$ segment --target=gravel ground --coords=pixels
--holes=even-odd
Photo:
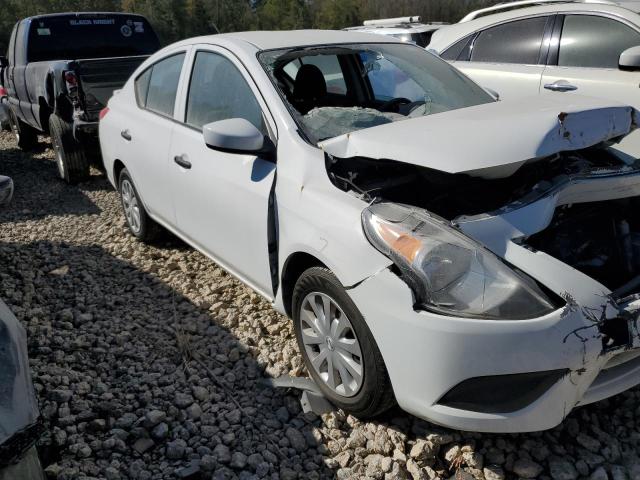
[[[319,417],[301,412],[298,392],[264,388],[262,378],[284,374],[305,375],[290,321],[273,311],[267,302],[198,253],[174,239],[152,248],[137,242],[127,233],[117,194],[96,170],[90,182],[72,188],[57,180],[49,143],[33,155],[19,152],[12,138],[5,133],[0,134],[0,172],[12,176],[16,185],[14,202],[0,213],[0,294],[27,328],[33,376],[48,431],[38,446],[49,478],[166,479],[280,478],[471,479],[497,480],[518,478],[615,480],[640,479],[640,388],[592,406],[576,409],[560,427],[544,433],[513,435],[476,434],[442,429],[395,409],[376,421],[362,422],[336,411]]]

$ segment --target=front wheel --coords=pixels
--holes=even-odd
[[[305,271],[297,281],[293,295],[293,320],[297,341],[308,370],[325,397],[338,407],[360,418],[375,417],[395,404],[395,399],[385,365],[376,343],[361,314],[336,277],[327,268],[314,267]]]
[[[60,178],[70,184],[75,184],[89,179],[90,174],[89,163],[86,157],[84,147],[73,137],[73,125],[54,114],[50,116],[49,121],[50,134],[56,157],[56,162]]]

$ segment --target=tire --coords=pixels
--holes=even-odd
[[[9,116],[10,128],[14,135],[19,148],[24,151],[32,151],[38,144],[38,131],[18,118],[11,109]]]
[[[76,141],[73,135],[73,128],[71,123],[65,121],[58,116],[54,114],[49,117],[49,127],[51,138],[55,153],[59,176],[66,182],[70,184],[75,184],[88,180],[90,175],[89,165],[83,145]]]
[[[145,209],[128,171],[125,167],[120,174],[118,182],[118,188],[125,217],[129,230],[136,238],[145,243],[152,243],[159,238],[162,229],[148,214]]]
[[[297,281],[293,293],[292,307],[294,326],[297,342],[309,372],[326,398],[339,408],[360,418],[369,418],[380,414],[395,405],[395,398],[385,365],[376,343],[363,317],[336,277],[325,267],[314,267],[306,270]],[[333,319],[330,325],[335,328],[322,330],[323,324],[313,308],[314,303],[319,312],[326,310],[327,300]],[[333,383],[329,374],[329,358],[332,362]],[[362,374],[358,380],[358,370]],[[346,382],[341,371],[345,372]],[[325,354],[324,360],[318,361]],[[312,360],[316,360],[316,368]],[[340,330],[333,329],[342,326]],[[313,322],[313,316],[317,321]]]

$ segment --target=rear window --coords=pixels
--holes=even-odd
[[[32,62],[64,59],[101,58],[152,54],[160,48],[159,40],[147,20],[142,17],[122,15],[78,15],[57,17],[45,17],[32,20],[30,28],[28,42],[28,61]]]

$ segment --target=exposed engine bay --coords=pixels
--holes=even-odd
[[[526,239],[526,244],[559,259],[598,281],[614,291],[614,297],[621,297],[639,290],[640,285],[633,281],[640,271],[640,219],[638,213],[640,206],[640,196],[626,199],[561,206],[556,209],[551,225],[546,229]]]
[[[466,174],[451,174],[415,165],[389,160],[374,160],[362,157],[339,159],[326,154],[326,166],[331,181],[340,189],[351,192],[368,202],[381,200],[417,206],[453,222],[458,218],[482,214],[490,215],[515,206],[534,195],[545,196],[562,179],[581,178],[607,171],[635,170],[610,151],[602,148],[584,150],[557,154],[551,157],[526,164],[509,177],[496,179],[473,177]],[[558,205],[550,224],[544,230],[517,241],[529,248],[545,252],[598,281],[614,292],[614,296],[620,297],[640,291],[640,221],[637,213],[640,206],[640,196],[614,200]]]

